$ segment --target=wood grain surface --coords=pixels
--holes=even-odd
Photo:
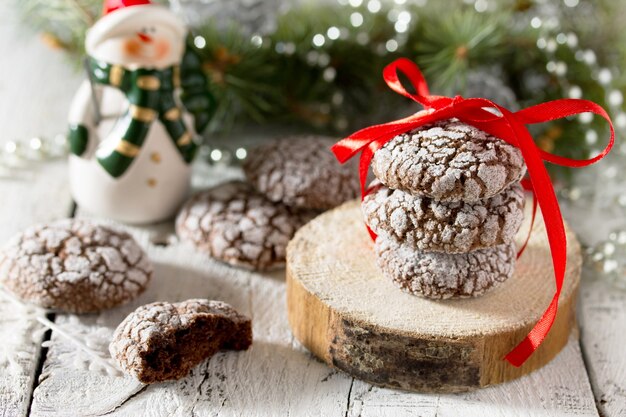
[[[68,94],[78,82],[78,78],[60,53],[44,48],[36,37],[21,25],[11,7],[3,3],[0,7],[0,122],[0,147],[4,147],[6,142],[45,135],[52,136],[66,130],[65,112],[71,98]],[[40,164],[35,162],[9,166],[11,161],[1,161],[0,170],[0,245],[29,224],[69,216],[72,205],[68,189],[65,162]],[[0,298],[0,416],[10,417],[27,415],[41,351],[40,345],[44,334],[42,327],[36,321],[36,316],[45,314],[40,311],[22,311],[6,300]]]

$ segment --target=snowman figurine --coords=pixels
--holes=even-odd
[[[105,0],[102,16],[87,33],[86,41],[88,80],[83,82],[76,94],[69,113],[69,141],[70,149],[69,172],[71,193],[79,206],[91,213],[129,223],[151,223],[171,217],[189,193],[191,172],[190,165],[196,149],[194,137],[207,126],[215,107],[215,101],[208,91],[207,81],[201,69],[201,61],[189,43],[186,26],[170,9],[146,0]]]

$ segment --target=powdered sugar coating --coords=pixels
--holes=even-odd
[[[53,223],[32,226],[16,236],[5,246],[0,256],[0,282],[21,299],[43,307],[77,313],[95,312],[131,301],[144,291],[151,278],[153,271],[151,262],[132,236],[125,232],[79,219],[65,219]]]
[[[516,257],[515,244],[511,243],[461,254],[449,254],[438,252],[419,252],[409,245],[403,244],[388,236],[379,235],[375,246],[378,264],[384,275],[390,279],[402,290],[411,294],[433,299],[464,298],[478,296],[507,279],[513,274]]]
[[[330,149],[335,141],[331,138],[320,136],[300,136],[271,141],[260,146],[251,153],[243,166],[247,179],[271,201],[280,202],[293,207],[324,210],[332,208],[346,201],[357,197],[360,189],[356,165],[356,161],[342,165],[338,163]]]
[[[408,133],[397,136],[375,152],[372,162],[373,172],[380,181],[392,189],[399,189],[445,202],[460,201],[473,202],[492,197],[523,177],[526,168],[520,150],[506,142],[455,119],[450,119],[423,126]]]
[[[176,231],[181,238],[194,244],[196,248],[218,259],[233,265],[258,270],[265,270],[284,266],[285,254],[287,244],[298,228],[318,214],[310,210],[302,211],[294,210],[282,204],[269,201],[249,184],[241,181],[231,181],[194,195],[182,208],[176,220]]]
[[[191,299],[180,303],[157,302],[142,306],[127,316],[118,327],[109,346],[110,354],[119,364],[123,371],[130,374],[142,382],[149,383],[184,377],[194,365],[222,349],[242,350],[248,348],[252,342],[251,319],[238,313],[233,307],[223,302],[203,299]]]
[[[429,198],[417,196],[401,190],[392,190],[378,183],[364,199],[362,207],[366,223],[377,234],[383,233],[391,236],[409,246],[421,251],[436,251],[450,253],[462,253],[512,242],[523,221],[525,200],[523,190],[519,183],[515,183],[500,193],[488,199],[474,203],[458,202],[439,202]]]

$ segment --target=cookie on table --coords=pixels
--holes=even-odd
[[[144,291],[153,274],[153,267],[147,256],[131,235],[114,228],[79,219],[66,219],[51,223],[32,226],[13,238],[0,253],[0,283],[20,299],[42,307],[74,313],[88,313],[110,308],[131,301]]]
[[[434,251],[450,253],[462,253],[512,242],[523,221],[525,197],[522,186],[518,183],[514,183],[500,193],[488,199],[473,203],[463,202],[441,202],[425,197],[413,195],[405,191],[391,189],[379,183],[372,187],[370,192],[361,203],[366,223],[377,234],[389,235],[415,249],[422,251]]]
[[[339,164],[330,150],[336,139],[320,136],[295,136],[268,142],[256,148],[248,157],[243,167],[247,179],[271,201],[280,202],[293,207],[323,210],[330,209],[358,196],[360,189],[356,166],[354,162],[343,164]]]
[[[525,173],[525,166],[520,150],[504,141],[455,119],[450,119],[427,125],[397,136],[375,152],[372,162],[373,173],[383,183],[393,189],[398,189],[446,202],[459,201],[474,202],[492,197],[521,179]]]
[[[238,313],[234,308],[224,302],[201,299],[192,299],[178,303],[158,302],[141,306],[125,318],[115,331],[109,347],[110,354],[117,362],[123,371],[133,376],[143,383],[151,383],[181,378],[187,375],[191,369],[203,360],[212,356],[220,350],[246,350],[252,343],[252,332],[251,319]]]
[[[511,277],[513,273],[516,256],[515,244],[511,243],[461,254],[450,254],[439,252],[418,252],[413,247],[401,243],[390,237],[383,235],[379,235],[375,246],[378,264],[384,275],[393,281],[395,285],[404,291],[416,295],[432,299],[464,298],[477,296]]]
[[[304,211],[291,209],[283,204],[271,202],[247,183],[242,181],[231,181],[196,194],[184,205],[176,219],[176,231],[182,240],[191,242],[198,250],[206,253],[210,256],[232,265],[255,270],[268,270],[284,266],[287,244],[298,228],[314,217],[318,213],[308,210]]]

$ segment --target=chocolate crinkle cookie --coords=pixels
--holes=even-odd
[[[362,207],[366,223],[377,234],[387,234],[402,242],[408,246],[421,251],[434,251],[450,253],[462,253],[512,242],[523,221],[525,200],[523,190],[519,183],[514,183],[502,192],[488,199],[471,203],[461,201],[444,203],[426,197],[416,196],[401,190],[392,190],[378,183],[371,187],[371,191],[364,199]]]
[[[461,254],[450,254],[439,252],[420,252],[409,246],[401,243],[389,236],[379,235],[375,247],[378,257],[378,265],[386,276],[390,278],[401,289],[412,294],[432,299],[464,298],[478,296],[512,276],[516,257],[515,243],[505,244]]]
[[[330,150],[335,140],[320,136],[297,136],[268,142],[260,146],[252,152],[244,164],[243,168],[247,178],[255,187],[271,201],[280,202],[293,207],[323,210],[329,209],[358,196],[360,189],[355,161],[340,165]]]
[[[523,177],[525,173],[525,166],[520,150],[504,141],[455,119],[451,119],[423,126],[408,133],[397,136],[375,152],[372,162],[372,168],[375,175],[381,182],[393,189],[398,189],[446,202],[458,201],[475,202],[492,197]]]
[[[257,270],[265,270],[282,267],[284,263],[287,244],[298,228],[318,214],[310,210],[296,210],[279,203],[271,202],[255,190],[250,184],[240,181],[231,181],[199,193],[192,197],[181,210],[176,220],[176,230],[181,239],[191,242],[197,249],[231,265]]]
[[[201,299],[193,299],[177,303],[158,302],[142,306],[126,317],[116,330],[109,348],[111,355],[118,363],[123,371],[133,376],[143,383],[151,383],[181,378],[187,375],[191,369],[203,360],[212,356],[220,350],[246,350],[252,343],[252,331],[251,320],[226,303]]]
[[[113,228],[78,219],[67,219],[52,223],[32,226],[13,238],[0,253],[0,282],[19,298],[42,307],[76,313],[96,312],[131,301],[144,291],[152,276],[153,268],[147,256],[130,234]]]

